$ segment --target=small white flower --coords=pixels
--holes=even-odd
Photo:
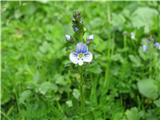
[[[131,39],[134,40],[135,38],[135,32],[131,32],[130,35],[131,35]]]
[[[88,51],[88,49],[87,45],[86,45],[82,43],[78,43],[76,46],[76,48],[75,52],[71,52],[69,56],[71,62],[75,64],[79,64],[80,66],[83,65],[84,62],[91,62],[93,58],[93,57],[92,53]]]
[[[71,40],[71,36],[67,34],[66,33],[65,37],[67,41],[70,41]]]
[[[89,35],[87,38],[87,44],[88,44],[92,41],[94,40],[94,35]]]
[[[90,35],[89,34],[88,39],[93,40],[94,39],[94,35]]]

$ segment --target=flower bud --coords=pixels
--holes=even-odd
[[[76,32],[80,29],[78,27],[74,26],[73,27],[74,32]]]
[[[154,46],[158,49],[160,49],[160,43],[159,42],[155,42]]]
[[[66,33],[65,38],[67,41],[71,41],[71,36],[67,34]]]
[[[131,32],[130,35],[132,40],[134,40],[136,35],[135,32]]]
[[[94,40],[94,35],[89,35],[87,38],[87,44],[88,44],[92,41]]]
[[[142,47],[144,52],[146,52],[148,50],[148,46],[147,45],[143,45]]]

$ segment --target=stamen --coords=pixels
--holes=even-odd
[[[79,55],[78,53],[78,58],[83,58],[84,56],[83,52],[82,54],[81,52]]]

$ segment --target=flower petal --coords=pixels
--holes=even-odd
[[[86,43],[89,44],[94,40],[94,35],[89,35],[87,39]]]
[[[76,53],[75,52],[71,52],[73,53],[70,53],[69,57],[70,61],[74,63],[74,64],[78,64],[78,57]]]
[[[93,58],[93,56],[91,52],[87,52],[83,58],[83,61],[86,62],[91,62]]]
[[[85,53],[89,50],[88,49],[87,45],[86,45],[82,43],[78,43],[76,46],[76,53]]]
[[[94,35],[89,35],[87,39],[92,40],[94,39]]]
[[[83,64],[83,60],[81,58],[79,61],[78,59],[78,63],[81,67]]]

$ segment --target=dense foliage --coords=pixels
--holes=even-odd
[[[160,120],[160,46],[154,44],[160,41],[160,2],[84,2],[48,2],[43,0],[39,2],[1,2],[1,10],[2,44],[1,46],[2,58],[1,105],[1,112],[2,120],[83,120],[81,119],[90,120]],[[79,103],[80,93],[79,89],[80,77],[78,66],[73,64],[69,60],[69,51],[74,48],[71,43],[65,40],[65,34],[73,34],[72,25],[72,15],[75,10],[80,10],[82,16],[85,28],[84,38],[93,33],[95,38],[93,42],[89,47],[94,57],[92,63],[84,65],[85,110],[83,114],[79,114]]]

